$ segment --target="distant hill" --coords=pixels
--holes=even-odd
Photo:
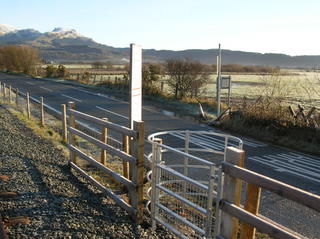
[[[114,63],[124,63],[128,62],[129,56],[129,48],[116,48],[98,43],[93,40],[78,33],[72,29],[68,29],[56,28],[52,31],[43,33],[33,29],[28,29],[18,30],[15,28],[4,24],[0,24],[0,45],[13,44],[25,44],[39,49],[41,56],[45,61],[66,62],[81,62],[104,61],[110,61]],[[310,56],[291,56],[283,54],[266,54],[238,51],[222,50],[223,64],[261,65],[288,67],[298,67],[311,68],[320,66],[320,55]],[[215,64],[218,49],[208,49],[206,50],[194,49],[179,51],[165,50],[143,49],[143,57],[145,62],[161,62],[170,58],[188,58],[196,60],[206,64]]]

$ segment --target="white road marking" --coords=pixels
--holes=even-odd
[[[110,97],[100,93],[96,93],[81,89],[79,89],[75,88],[75,90],[86,93],[92,95],[98,96],[112,100],[112,101],[124,103],[128,104],[128,102],[123,101],[116,99],[112,97]]]
[[[25,82],[25,83],[30,85],[34,85],[34,83],[29,82]]]
[[[250,139],[244,138],[240,138],[242,139],[244,144],[255,148],[258,147],[266,147],[269,146],[265,143]]]
[[[223,138],[215,137],[208,135],[199,135],[195,134],[190,136],[190,142],[203,148],[212,148],[216,150],[223,151],[224,151],[225,143],[225,139]],[[184,140],[185,138],[185,134],[183,133],[170,133],[170,135],[177,137]],[[252,147],[262,147],[267,145],[265,145],[259,144],[261,145],[249,143],[247,140],[242,143],[247,144],[248,144]],[[229,146],[239,147],[238,146],[238,144],[233,140],[229,140],[228,145]]]
[[[258,156],[248,157],[248,159],[256,162],[270,167],[279,172],[283,172],[291,174],[310,180],[314,182],[320,183],[320,169],[319,167],[320,159],[318,160],[308,157],[306,157],[310,159],[309,163],[303,160],[299,160],[299,158],[304,158],[307,156],[300,155],[295,153],[291,153],[287,154],[281,153],[282,154],[266,155],[260,157]]]
[[[115,97],[110,97],[106,95],[100,93],[96,93],[81,89],[75,89],[75,90],[86,93],[92,95],[99,96],[113,101],[122,103],[127,104],[129,104],[129,102],[128,102],[114,98]],[[160,113],[160,112],[150,108],[147,106],[146,106],[141,107],[145,110],[156,113]]]
[[[128,117],[121,115],[112,111],[110,111],[101,107],[97,106],[95,107],[106,112],[116,115],[125,119],[130,119]]]
[[[63,96],[71,99],[79,102],[82,102],[82,100],[75,98],[64,94],[60,94]]]
[[[49,92],[53,92],[54,91],[45,87],[38,87]]]
[[[223,141],[216,139],[212,138],[212,140],[207,140],[203,137],[206,137],[202,135],[198,135],[194,134],[196,135],[190,135],[189,142],[202,148],[207,149],[209,148],[212,149],[220,151],[224,151],[224,139]],[[185,140],[185,134],[183,133],[168,133],[171,135],[183,140]],[[211,139],[211,137],[209,138]]]

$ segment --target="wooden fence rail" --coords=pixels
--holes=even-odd
[[[70,163],[71,167],[77,171],[83,176],[113,199],[115,202],[129,213],[134,215],[137,222],[141,222],[143,213],[143,190],[144,168],[144,122],[134,122],[134,129],[130,129],[110,122],[105,119],[101,119],[75,110],[75,105],[73,102],[69,102],[69,106],[67,112],[69,116],[69,126],[67,127],[69,135]],[[79,157],[97,168],[111,177],[116,181],[122,184],[127,188],[128,192],[129,201],[125,202],[122,198],[110,190],[103,187],[102,188],[99,182],[91,177],[82,169],[77,164],[76,157]],[[87,134],[76,128],[76,119],[77,117],[103,126],[103,131],[101,134],[102,138],[98,139]],[[100,162],[94,159],[83,152],[77,147],[75,135],[91,143],[100,148],[101,152]],[[108,128],[122,134],[124,138],[130,136],[129,145],[129,148],[127,144],[123,149],[118,149],[108,144]],[[106,160],[105,155],[105,151],[110,155],[119,157],[124,162],[123,175],[115,172],[104,164]],[[127,162],[129,165],[129,174],[126,165]]]
[[[95,186],[112,199],[129,213],[132,214],[138,223],[142,221],[143,209],[143,190],[144,168],[144,122],[134,122],[134,130],[111,122],[105,119],[101,119],[75,110],[75,106],[73,102],[69,102],[68,109],[65,105],[61,105],[61,111],[55,109],[46,104],[43,96],[38,99],[31,97],[28,92],[25,93],[17,89],[13,91],[12,87],[0,82],[0,93],[4,102],[9,103],[15,103],[18,108],[27,114],[28,119],[32,117],[31,103],[36,104],[39,111],[39,126],[45,126],[45,111],[57,118],[61,120],[62,126],[61,134],[64,142],[68,142],[68,147],[70,151],[70,166]],[[128,191],[129,202],[127,202],[92,177],[77,165],[77,157],[79,157],[111,177],[116,181],[124,185]],[[95,145],[101,149],[101,157],[99,162],[81,151],[76,145],[76,135]],[[123,162],[123,176],[115,172],[105,165],[106,159],[106,152],[110,155],[119,157]],[[77,118],[85,120],[103,127],[103,132],[98,132],[75,119]],[[123,135],[123,142],[120,142],[108,136],[108,129],[112,130]],[[12,101],[12,94],[15,94],[16,99]],[[25,100],[26,104],[21,104],[21,99]],[[116,143],[116,147],[112,145]]]
[[[227,162],[222,162],[222,170],[225,174],[223,186],[223,192],[222,197],[218,199],[219,208],[222,212],[217,234],[218,234],[216,238],[234,239],[238,238],[239,224],[239,219],[243,222],[240,229],[240,239],[253,239],[255,236],[255,229],[258,229],[260,232],[265,233],[276,239],[294,239],[301,238],[301,235],[294,233],[290,230],[270,220],[258,215],[261,187],[276,194],[310,208],[320,213],[320,196],[313,194],[292,186],[246,169],[238,163],[243,156],[244,152],[229,146],[227,149]],[[248,183],[244,208],[240,207],[239,202],[241,191],[241,183],[237,180],[242,180]]]

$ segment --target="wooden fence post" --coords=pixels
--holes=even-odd
[[[138,131],[138,136],[137,138],[133,140],[131,149],[130,150],[132,151],[133,155],[136,159],[136,164],[131,166],[130,168],[132,179],[132,181],[136,184],[136,188],[134,193],[132,193],[131,202],[132,206],[136,208],[137,210],[136,218],[135,219],[137,223],[141,223],[143,218],[143,212],[144,208],[143,201],[143,194],[144,166],[144,140],[145,142],[144,122],[140,121],[138,122],[134,121],[134,125],[133,128],[137,133]]]
[[[256,215],[258,214],[259,206],[260,202],[261,188],[253,184],[248,183],[246,189],[246,197],[244,207],[245,210]],[[240,238],[241,239],[254,239],[255,237],[255,233],[256,229],[252,226],[249,224],[244,223],[241,225]]]
[[[105,127],[102,128],[101,136],[101,140],[103,143],[107,143],[108,131],[109,130]],[[107,151],[103,149],[101,149],[101,151],[100,160],[101,164],[105,165],[106,163]],[[103,120],[108,121],[108,118],[103,118]]]
[[[122,144],[123,151],[128,154],[129,154],[129,136],[125,135],[123,135]],[[123,160],[123,173],[124,177],[129,179],[129,163]]]
[[[8,96],[9,100],[9,104],[11,104],[11,86],[10,84],[9,89]]]
[[[73,114],[70,114],[69,117],[69,126],[73,128],[76,128],[75,118]],[[76,141],[75,136],[75,135],[70,132],[69,133],[69,144],[75,146]],[[75,152],[70,151],[70,162],[74,162],[72,163],[77,164],[77,156]],[[68,108],[74,110],[75,108],[75,103],[73,102],[69,102],[68,104]]]
[[[19,106],[19,90],[20,89],[16,88],[16,104],[18,108]]]
[[[238,206],[240,205],[240,200],[242,184],[241,180],[235,178],[225,173],[224,179],[223,190],[222,198]],[[223,211],[222,211],[221,215],[221,219],[220,232],[223,237],[227,239],[236,239],[239,227],[239,220]],[[244,167],[244,161],[245,153],[243,150],[232,147],[228,147],[226,151],[226,161],[240,167]]]
[[[30,97],[28,91],[26,94],[27,108],[27,116],[30,120],[31,115],[30,106]]]
[[[6,86],[4,82],[3,84],[3,92],[4,102],[6,102]]]
[[[44,106],[43,97],[40,97],[40,126],[43,127],[44,127]]]
[[[64,142],[66,143],[67,141],[67,119],[66,106],[65,104],[61,104],[62,120],[61,118],[62,122],[62,137]]]

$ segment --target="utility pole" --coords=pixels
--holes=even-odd
[[[216,89],[216,93],[217,109],[217,117],[221,116],[220,115],[220,111],[221,111],[220,107],[221,103],[220,95],[221,87],[221,45],[219,42],[219,56],[217,58],[217,72]]]

